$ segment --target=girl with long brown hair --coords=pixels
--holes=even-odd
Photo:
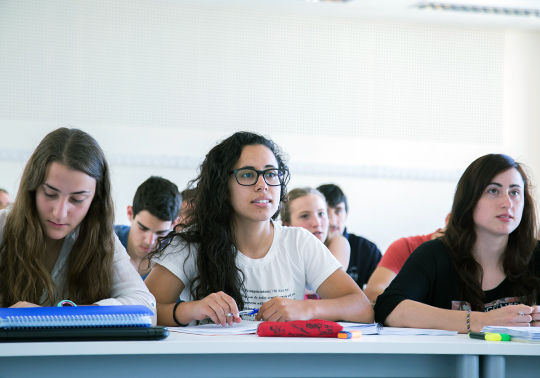
[[[540,326],[540,316],[538,304],[540,300],[540,247],[537,238],[535,206],[531,193],[530,181],[521,165],[508,156],[499,154],[491,154],[478,158],[465,171],[458,183],[448,226],[442,237],[422,244],[412,253],[399,273],[382,295],[377,298],[375,309],[377,321],[391,326],[446,329],[461,332],[478,332],[486,325],[515,326]]]
[[[48,134],[40,143],[30,158],[23,172],[17,197],[11,208],[0,211],[0,303],[0,307],[53,306],[65,298],[82,305],[106,305],[139,304],[144,305],[155,311],[154,299],[129,261],[129,257],[113,232],[114,206],[111,195],[110,171],[103,152],[96,141],[87,133],[76,129],[60,128]]]
[[[285,199],[289,172],[278,146],[268,139],[250,132],[239,132],[226,139],[210,150],[200,168],[200,174],[190,185],[196,189],[186,212],[187,225],[182,231],[169,234],[151,256],[154,267],[145,282],[156,298],[158,309],[158,324],[175,326],[210,318],[217,324],[226,325],[241,321],[239,310],[258,309],[256,320],[279,321],[317,319],[373,322],[373,310],[362,292],[324,245],[305,229],[294,227],[283,227],[273,221],[278,215],[280,206]],[[323,300],[302,300],[305,287],[315,290]]]

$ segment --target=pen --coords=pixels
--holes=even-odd
[[[243,315],[254,315],[258,313],[258,309],[253,309],[251,310],[247,310],[239,311],[238,315],[240,316]],[[233,316],[233,314],[232,313],[228,313],[227,316]]]
[[[362,336],[362,332],[360,331],[340,331],[338,334],[338,338],[343,339],[345,339],[358,338]]]
[[[491,341],[509,341],[511,340],[510,335],[506,334],[492,333],[482,333],[470,332],[469,335],[470,338],[486,340]]]

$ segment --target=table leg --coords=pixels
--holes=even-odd
[[[482,361],[481,363],[482,367],[481,371],[482,373],[481,378],[506,378],[506,361],[504,356],[488,355],[484,355],[486,356],[482,356]]]
[[[479,355],[458,355],[456,363],[456,378],[479,378]]]

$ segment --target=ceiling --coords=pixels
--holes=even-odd
[[[421,22],[438,24],[504,28],[511,28],[540,30],[540,0],[444,0],[440,2],[429,0],[346,0],[342,2],[323,0],[147,0],[152,1],[167,2],[194,5],[268,12],[281,12],[322,16],[388,20],[412,22]],[[422,9],[417,8],[420,4],[428,5]],[[471,9],[466,12],[463,7]],[[528,16],[526,11],[530,11]]]

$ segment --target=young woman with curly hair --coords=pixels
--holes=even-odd
[[[277,217],[281,203],[286,197],[286,186],[289,176],[288,168],[277,145],[262,136],[247,132],[237,132],[210,150],[200,168],[200,174],[190,185],[196,189],[188,209],[186,228],[181,232],[171,234],[161,242],[160,247],[151,256],[154,266],[145,282],[156,298],[158,309],[158,323],[162,325],[181,325],[210,318],[214,323],[224,325],[240,322],[239,309],[258,309],[257,320],[283,321],[312,319],[343,320],[373,322],[373,311],[367,299],[352,279],[341,269],[339,263],[322,243],[309,232],[301,228],[283,227],[272,221]],[[323,300],[303,300],[305,286],[316,291]]]

